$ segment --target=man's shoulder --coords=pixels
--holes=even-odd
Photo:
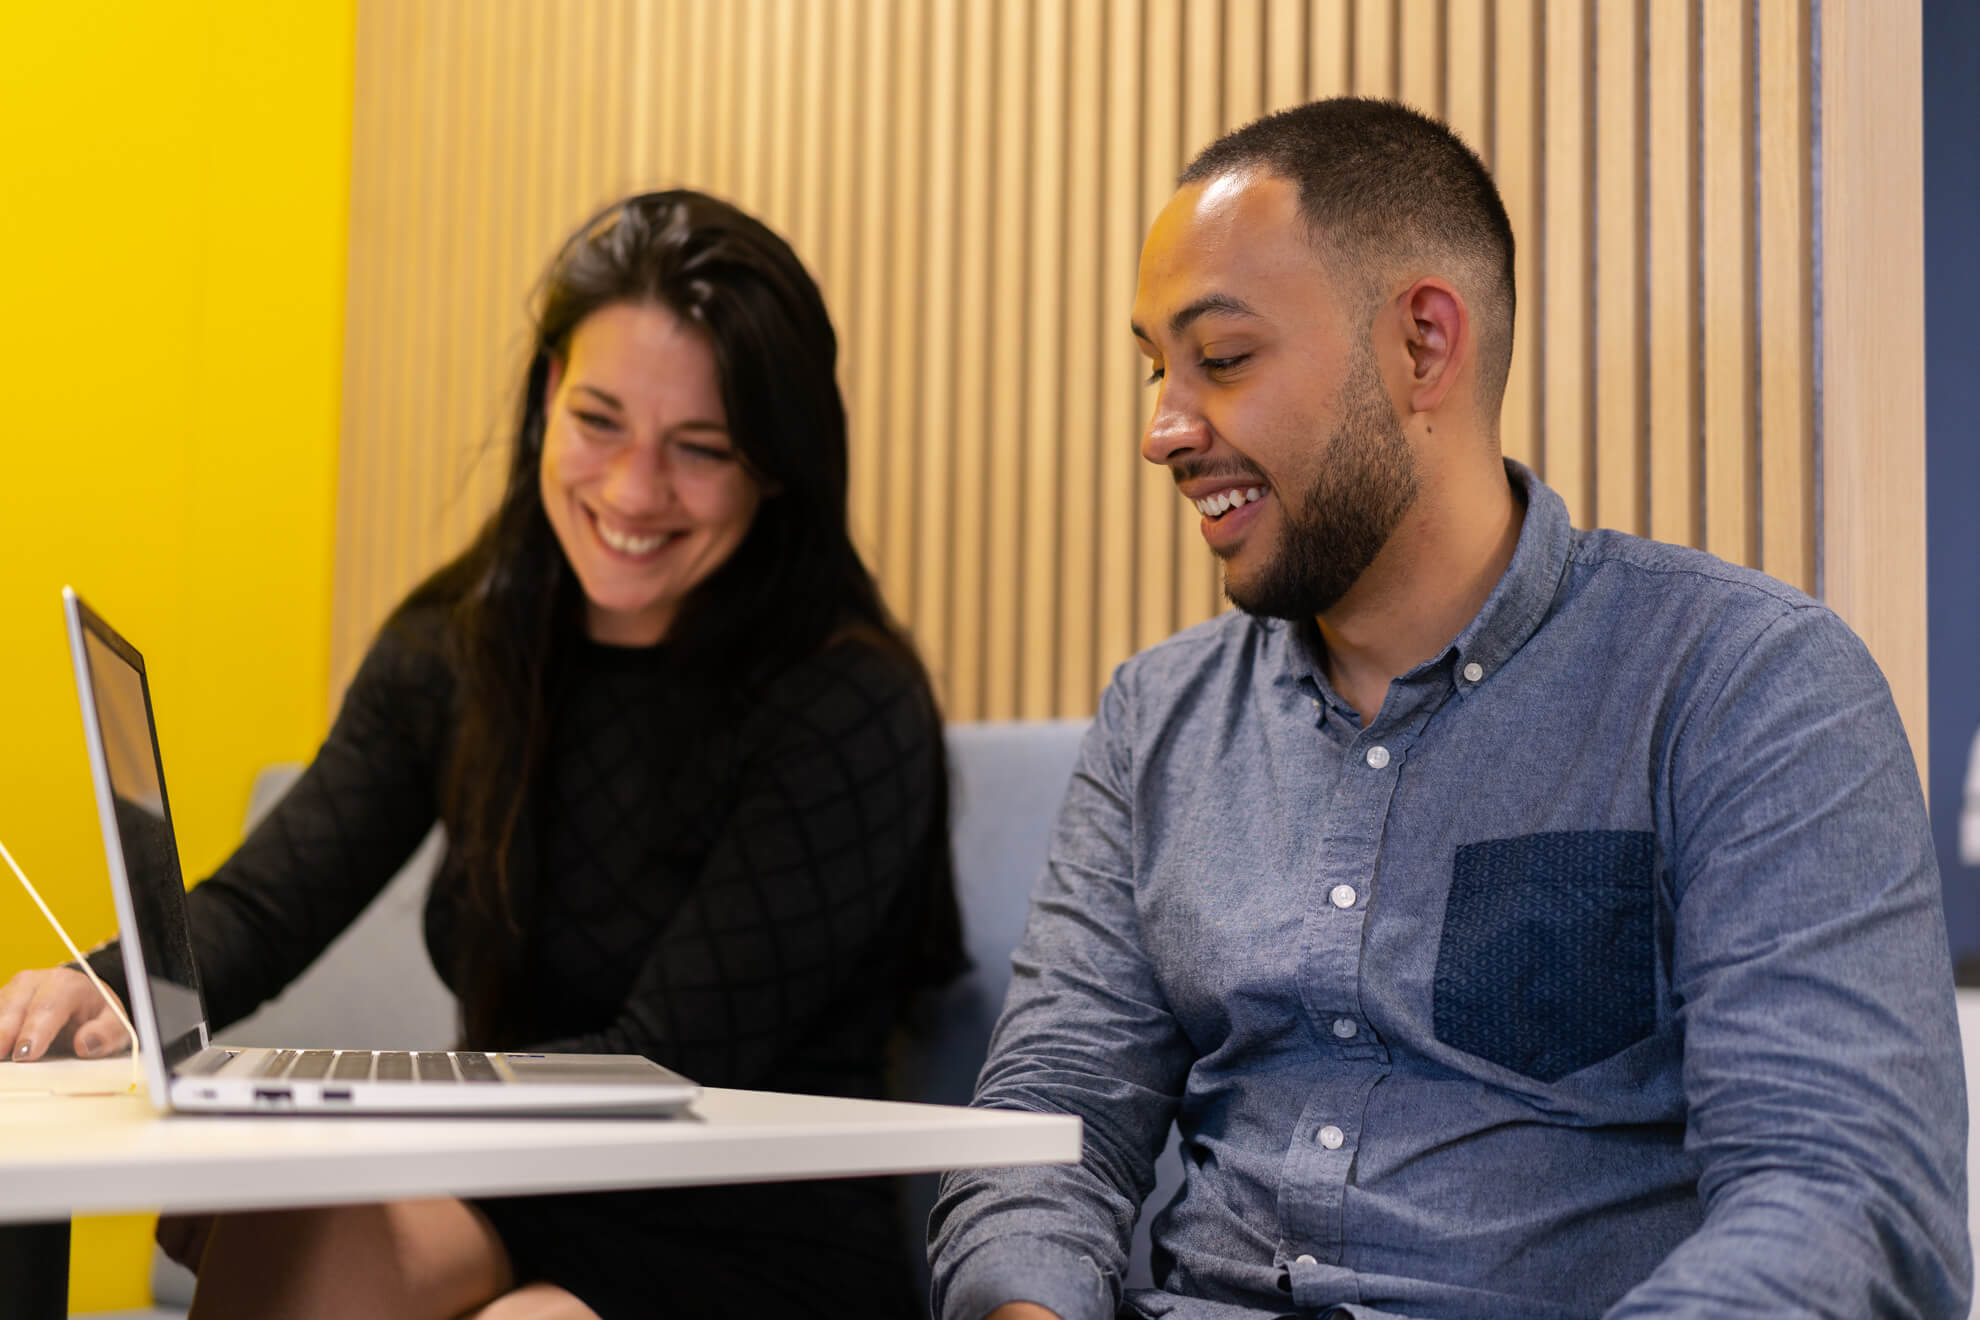
[[[1178,632],[1134,654],[1116,669],[1116,684],[1139,691],[1158,691],[1192,683],[1227,669],[1234,673],[1255,663],[1261,652],[1281,643],[1285,622],[1261,618],[1232,609]]]
[[[1622,661],[1619,669],[1672,677],[1723,678],[1737,667],[1756,664],[1779,665],[1791,655],[1811,660],[1824,675],[1882,682],[1881,670],[1854,631],[1829,606],[1761,571],[1732,563],[1704,551],[1607,530],[1575,532],[1562,591],[1557,599],[1556,620],[1579,613],[1583,625],[1568,632],[1586,638],[1593,622],[1612,648],[1619,641],[1655,642],[1656,663]],[[1785,669],[1781,681],[1793,681]]]
[[[1724,620],[1729,616],[1762,628],[1788,614],[1807,613],[1811,620],[1835,617],[1828,607],[1791,585],[1761,571],[1727,561],[1706,551],[1606,529],[1574,532],[1568,559],[1569,596],[1585,592],[1619,608],[1694,609]]]

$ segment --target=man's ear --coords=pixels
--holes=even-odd
[[[1422,277],[1401,295],[1399,302],[1405,321],[1404,334],[1411,361],[1411,375],[1404,395],[1409,412],[1424,413],[1436,411],[1448,397],[1473,354],[1468,308],[1453,285],[1440,277]]]

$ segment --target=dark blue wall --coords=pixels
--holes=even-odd
[[[1980,869],[1959,863],[1957,833],[1967,756],[1980,721],[1980,4],[1972,0],[1925,0],[1922,10],[1924,47],[1924,140],[1930,711],[1930,800],[1954,955],[1968,959],[1963,980],[1980,982]]]

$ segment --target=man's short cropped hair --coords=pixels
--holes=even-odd
[[[1261,167],[1297,186],[1301,213],[1319,250],[1333,259],[1338,274],[1361,280],[1372,297],[1397,265],[1446,260],[1470,308],[1476,335],[1479,404],[1486,417],[1496,419],[1510,367],[1515,304],[1514,235],[1496,186],[1480,158],[1444,124],[1393,100],[1345,97],[1313,102],[1266,116],[1232,132],[1205,148],[1179,176],[1181,186]]]

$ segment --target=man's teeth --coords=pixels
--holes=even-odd
[[[665,533],[648,536],[638,536],[617,531],[601,521],[595,524],[602,540],[610,547],[622,553],[643,554],[658,548],[670,537]]]
[[[1230,509],[1263,498],[1264,488],[1255,487],[1229,490],[1193,502],[1195,506],[1205,517],[1217,518]]]

